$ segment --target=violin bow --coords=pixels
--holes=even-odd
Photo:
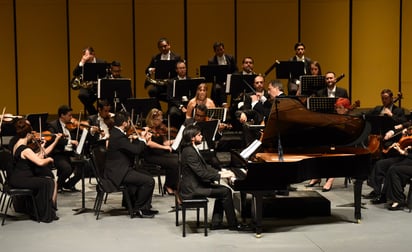
[[[80,127],[81,117],[82,112],[80,110],[79,112],[79,116],[77,128],[76,135],[76,140],[78,140],[79,136]]]
[[[0,135],[1,133],[1,127],[3,122],[4,114],[5,116],[6,107],[4,107],[2,113],[2,115],[0,119]]]

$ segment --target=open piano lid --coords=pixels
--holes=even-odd
[[[276,149],[278,145],[278,136],[280,136],[283,148],[288,148],[320,146],[344,145],[354,141],[362,134],[365,122],[362,118],[348,115],[329,114],[310,111],[304,105],[297,97],[291,97],[279,98],[279,96],[273,104],[264,132],[262,143],[263,148]]]

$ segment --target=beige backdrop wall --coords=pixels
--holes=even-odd
[[[294,0],[148,0],[0,0],[1,41],[0,46],[2,85],[0,96],[0,106],[6,106],[8,112],[24,114],[36,112],[48,112],[55,115],[58,105],[70,103],[76,112],[84,109],[77,98],[78,91],[70,90],[69,83],[72,71],[80,59],[82,49],[89,45],[93,46],[98,57],[108,61],[119,60],[123,67],[123,76],[131,78],[135,97],[148,97],[143,87],[145,70],[152,56],[158,52],[156,42],[162,36],[170,39],[173,50],[188,60],[189,74],[195,78],[199,66],[206,63],[213,54],[212,44],[216,41],[224,41],[227,53],[237,56],[238,66],[244,56],[252,56],[256,62],[255,66],[256,72],[262,73],[276,60],[286,60],[294,54],[293,46],[299,39],[306,44],[307,56],[320,62],[324,71],[333,70],[338,74],[345,73],[346,77],[338,84],[350,90],[352,99],[361,101],[361,107],[371,107],[380,103],[379,92],[384,88],[392,88],[396,94],[400,90],[404,92],[403,107],[412,108],[410,61],[412,51],[407,45],[412,44],[411,23],[412,2],[397,0]],[[269,78],[277,77],[272,71]],[[187,20],[185,25],[185,12]]]

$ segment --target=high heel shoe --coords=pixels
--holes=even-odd
[[[175,195],[174,190],[166,186],[164,186],[163,189],[164,194],[171,195]]]
[[[319,179],[320,180],[315,180],[315,182],[314,183],[310,183],[310,182],[304,186],[307,187],[314,187],[317,183],[320,187],[321,180]]]
[[[331,186],[328,188],[323,187],[322,189],[322,192],[329,192],[332,188],[332,186]]]

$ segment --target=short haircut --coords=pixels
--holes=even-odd
[[[200,104],[196,106],[196,110],[197,110],[207,113],[207,109],[208,110],[206,105],[204,104]]]
[[[111,66],[115,66],[120,67],[121,65],[122,64],[118,61],[112,61],[110,65]]]
[[[294,50],[298,50],[296,49],[300,46],[304,46],[303,47],[305,50],[305,45],[301,42],[297,42],[294,46]]]
[[[224,43],[222,42],[216,42],[213,44],[213,48],[215,52],[217,48],[221,46],[222,46],[223,49],[224,47]]]
[[[123,123],[128,121],[129,119],[129,113],[127,112],[121,111],[117,113],[116,112],[114,119],[114,125],[117,126],[121,126]]]
[[[102,109],[107,106],[111,106],[111,104],[105,99],[101,100],[98,102],[98,108]]]
[[[72,108],[67,105],[63,105],[59,107],[58,110],[58,117],[60,117],[62,115],[66,115],[67,113],[72,111]]]
[[[279,90],[283,92],[284,91],[283,88],[283,83],[278,79],[274,79],[276,80],[271,80],[268,84],[272,86],[273,87],[278,87]]]
[[[83,54],[87,52],[85,51],[89,51],[89,53],[94,54],[95,52],[93,48],[94,47],[88,46],[86,47],[82,50]]]
[[[157,43],[157,44],[159,48],[160,43],[165,42],[169,45],[170,45],[169,40],[167,38],[163,37],[159,39]]]
[[[393,97],[393,92],[389,89],[384,89],[381,91],[381,95],[386,94],[387,94],[391,97]]]
[[[244,63],[246,59],[250,59],[252,62],[253,63],[254,63],[254,59],[252,57],[248,56],[249,57],[244,57],[242,61],[242,65]]]

